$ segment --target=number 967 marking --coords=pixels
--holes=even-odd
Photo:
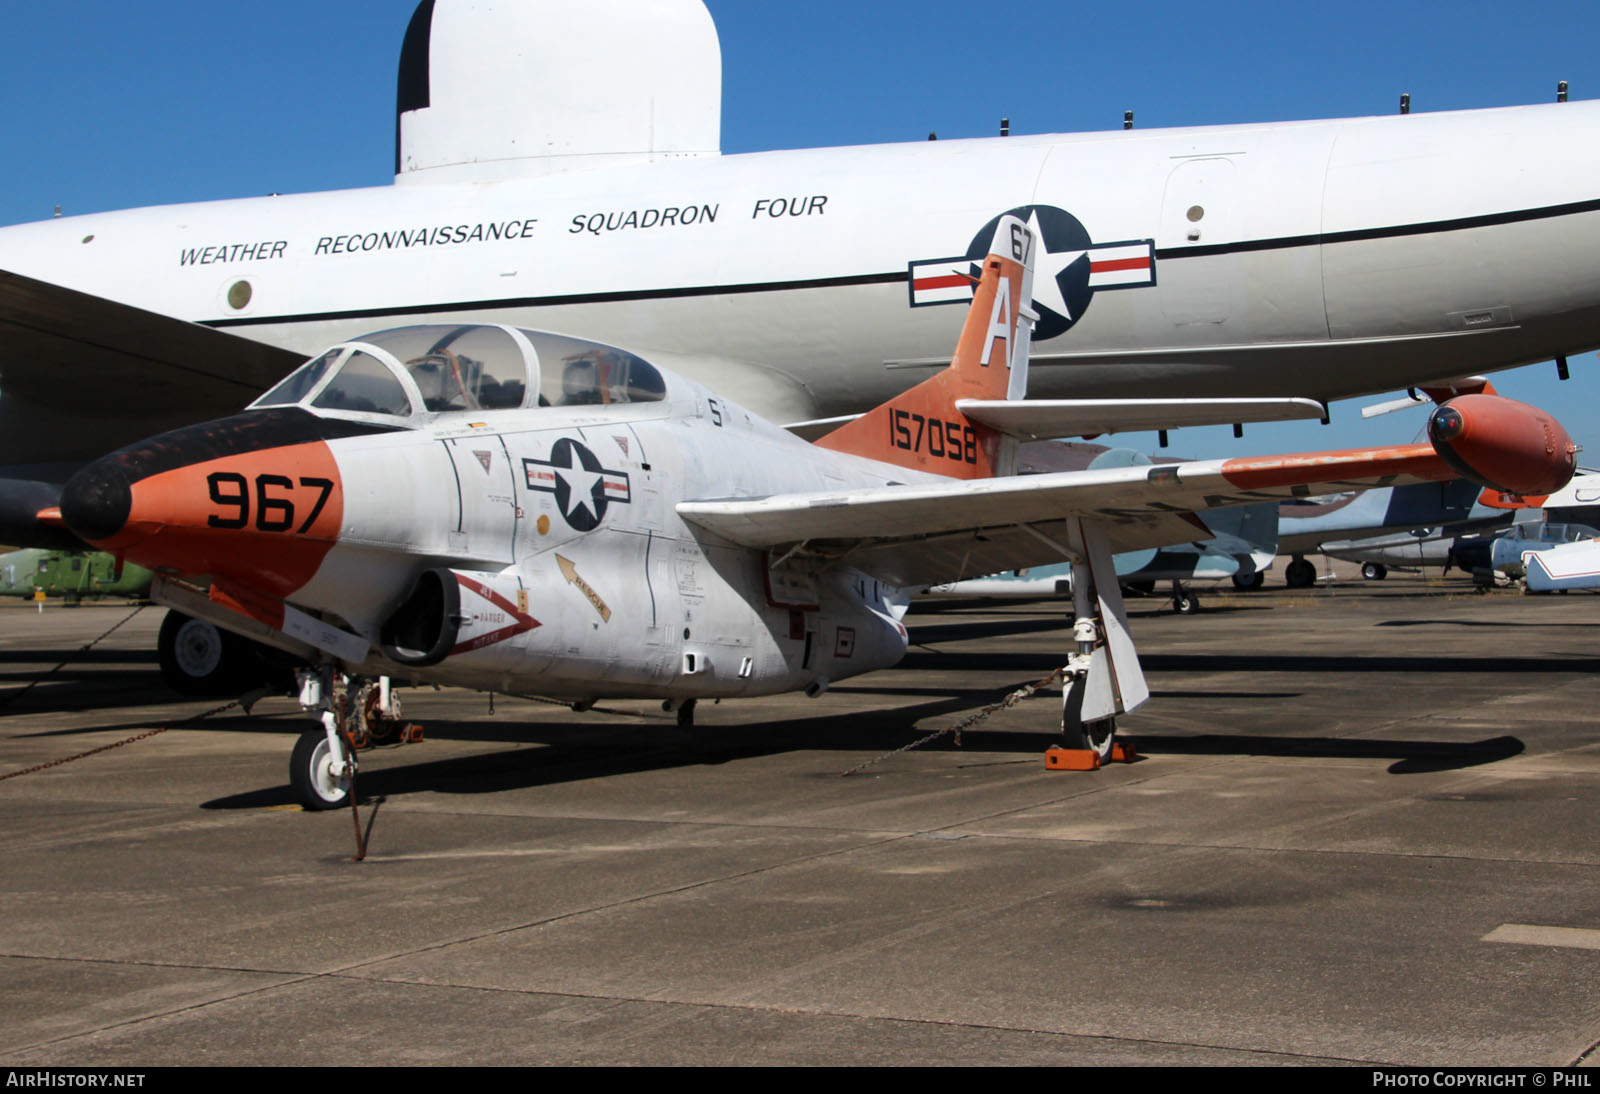
[[[292,498],[296,483],[288,476],[265,473],[255,476],[253,494],[255,515],[254,528],[267,532],[283,532],[292,529],[298,534],[306,533],[321,513],[333,490],[333,480],[321,477],[300,477],[300,487],[312,487],[319,491],[303,523],[294,529],[296,507]],[[235,472],[212,472],[206,478],[210,500],[228,512],[210,514],[207,521],[210,527],[224,529],[242,529],[249,526],[252,507],[252,490],[246,476]],[[288,491],[288,493],[275,495],[268,491]]]
[[[893,409],[890,416],[891,428],[890,444],[894,447],[914,452],[925,452],[931,456],[975,465],[977,461],[977,433],[970,424],[928,417],[901,409]]]

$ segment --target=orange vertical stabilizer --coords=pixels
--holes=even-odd
[[[1018,218],[1006,215],[999,221],[950,365],[939,373],[814,442],[817,446],[952,478],[973,479],[1014,473],[1016,442],[993,429],[968,419],[956,406],[960,399],[994,400],[1021,399],[1026,394],[1029,335],[1036,316],[1030,303],[1036,238]]]

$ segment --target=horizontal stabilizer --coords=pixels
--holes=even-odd
[[[1309,398],[1195,398],[1183,399],[959,400],[957,406],[967,417],[1008,435],[1029,439],[1049,439],[1073,436],[1094,436],[1119,432],[1173,429],[1188,426],[1311,419],[1320,420],[1325,412],[1322,404]]]
[[[860,413],[833,417],[785,423],[782,428],[804,440],[814,441],[834,431],[840,427],[860,417]]]

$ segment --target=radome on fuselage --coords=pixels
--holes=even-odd
[[[66,218],[0,230],[0,268],[302,353],[385,323],[492,321],[570,332],[631,347],[781,423],[863,411],[940,365],[960,312],[922,305],[966,300],[958,281],[1002,212],[1019,210],[1043,238],[1032,395],[1303,396],[1326,400],[1527,363],[1600,346],[1600,102],[1340,120],[963,140],[718,156],[716,38],[699,0],[677,5],[670,51],[658,26],[633,42],[614,25],[605,29],[607,72],[627,72],[632,48],[647,79],[665,52],[697,58],[675,69],[697,73],[647,139],[586,119],[582,135],[535,111],[524,122],[480,123],[481,102],[520,103],[497,80],[461,29],[484,34],[492,19],[560,21],[562,49],[582,67],[596,54],[578,47],[602,20],[570,18],[556,3],[485,14],[442,0],[418,8],[433,30],[401,65],[396,186],[174,206]],[[11,423],[0,463],[26,462],[29,444],[69,462],[58,435],[31,437],[26,417]],[[570,74],[548,56],[540,61],[544,103]],[[433,98],[415,96],[418,48]],[[6,359],[0,387],[29,366]]]

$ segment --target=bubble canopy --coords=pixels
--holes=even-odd
[[[665,382],[653,365],[626,351],[584,339],[499,325],[414,325],[382,331],[339,344],[305,363],[252,404],[251,409],[299,405],[316,413],[363,418],[427,420],[444,413],[510,410],[526,407],[603,406],[660,401],[665,398]]]

